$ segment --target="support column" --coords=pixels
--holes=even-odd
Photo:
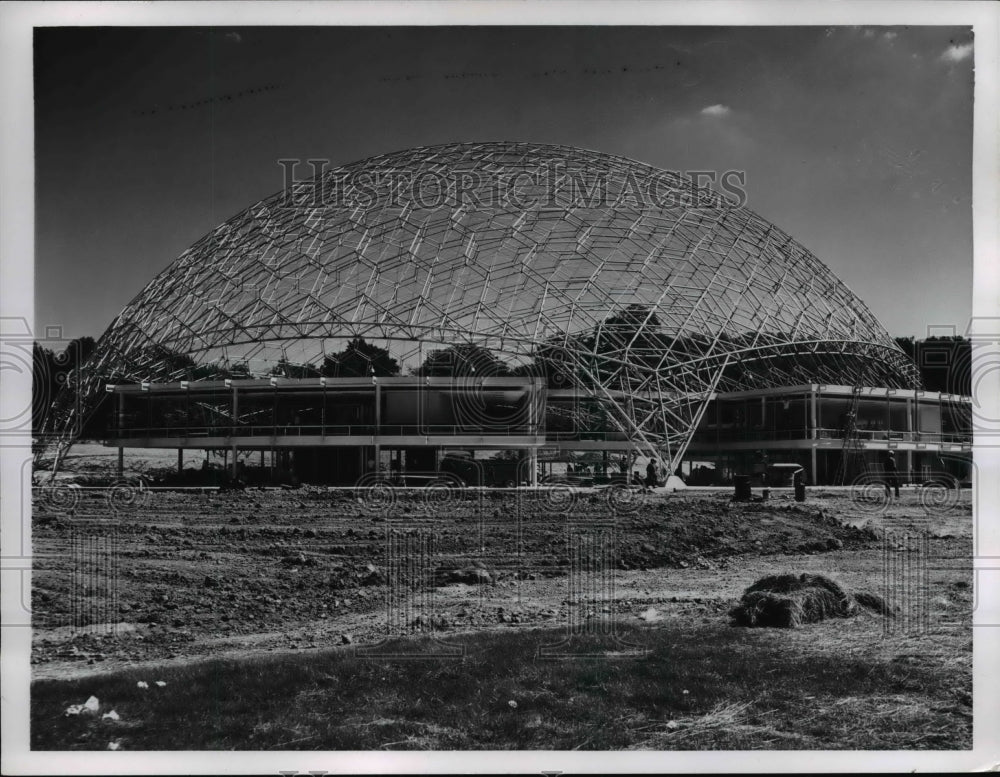
[[[235,381],[232,385],[232,428],[231,433],[234,437],[237,433],[239,411],[238,390]],[[233,444],[232,449],[231,476],[235,479],[237,476],[237,448]]]
[[[818,427],[817,390],[811,387],[810,394],[810,430],[809,439],[816,439],[818,435]],[[815,448],[813,461],[815,462]]]
[[[320,434],[322,437],[326,437],[326,412],[327,390],[325,379],[323,379],[322,399],[320,419],[320,426],[321,424]]]
[[[177,464],[178,474],[182,473],[183,467],[183,448],[178,448],[177,453]]]
[[[123,476],[124,462],[124,451],[123,447],[119,446],[118,449],[117,474],[119,477]]]
[[[235,382],[232,385],[232,430],[231,434],[236,435],[236,428],[238,421],[239,408],[237,388]]]
[[[530,484],[533,488],[538,486],[538,448],[530,448]]]
[[[818,481],[817,456],[817,449],[814,444],[811,450],[811,468],[810,481],[813,486],[817,485]]]
[[[541,380],[536,378],[531,381],[528,391],[528,433],[532,435],[538,435],[536,420],[536,404],[538,400],[538,384]]]
[[[117,395],[117,414],[116,418],[117,436],[122,438],[125,417],[124,400],[124,392],[119,391]]]
[[[381,386],[378,382],[378,378],[373,376],[375,399],[374,397],[375,409],[375,440],[377,440],[381,430]],[[381,445],[376,442],[374,449],[374,463],[375,461],[374,471],[377,475],[381,470]]]
[[[906,406],[907,410],[906,437],[910,442],[914,442],[917,438],[916,432],[915,418],[917,411],[917,399],[915,395],[913,397],[907,396],[906,401]],[[907,450],[907,456],[908,478],[911,482],[915,480],[914,475],[915,459],[913,450]]]

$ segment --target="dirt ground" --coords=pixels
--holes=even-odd
[[[916,631],[886,627],[878,615],[820,633],[896,656],[919,655],[935,644],[971,663],[971,502],[969,494],[924,494],[906,487],[901,498],[886,505],[878,492],[810,488],[805,503],[794,503],[790,491],[774,490],[769,501],[734,505],[727,490],[647,494],[631,501],[599,492],[374,492],[361,495],[319,488],[167,491],[72,486],[73,477],[111,471],[115,458],[75,450],[58,482],[36,487],[33,520],[33,679],[81,677],[127,667],[183,663],[214,657],[374,644],[388,636],[432,630],[441,634],[583,623],[589,619],[620,618],[634,623],[707,622],[724,619],[744,588],[766,573],[815,572],[834,577],[852,590],[880,593],[897,606],[899,623],[924,624]],[[148,455],[128,459],[131,475],[162,464]]]

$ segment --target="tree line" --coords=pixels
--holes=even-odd
[[[538,347],[531,363],[511,366],[489,348],[474,344],[461,344],[430,351],[419,366],[410,370],[413,375],[443,377],[515,377],[534,376],[545,377],[550,387],[566,387],[575,383],[586,385],[591,380],[578,369],[568,365],[556,340]],[[693,334],[677,339],[662,333],[657,315],[643,305],[633,305],[606,319],[598,329],[580,339],[579,346],[585,351],[598,354],[619,351],[627,346],[632,349],[632,361],[639,367],[654,367],[665,349],[694,356],[704,353],[710,340]],[[895,338],[898,345],[917,365],[925,390],[965,395],[971,394],[971,341],[967,338],[958,336],[917,339],[910,337]],[[401,375],[402,367],[387,349],[355,336],[338,352],[330,354],[317,364],[296,364],[282,358],[272,369],[270,375],[289,378],[330,377],[389,377]],[[36,434],[42,431],[53,401],[72,371],[80,367],[93,352],[97,343],[89,336],[69,341],[63,350],[48,349],[35,342],[33,352],[34,393],[32,427]],[[775,354],[766,359],[729,364],[718,387],[723,389],[770,378],[812,383],[820,370],[835,368],[827,354]],[[157,346],[144,354],[144,362],[164,366],[174,380],[203,380],[252,377],[246,365],[199,365],[189,356]],[[106,429],[111,405],[104,400],[88,418],[81,436],[102,437],[100,429]],[[752,335],[755,342],[772,341],[780,349],[781,335],[768,336]],[[742,344],[739,338],[729,338],[721,350],[736,349]],[[594,364],[596,373],[617,368]],[[839,355],[841,361],[851,356]]]

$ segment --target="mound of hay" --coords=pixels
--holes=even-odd
[[[886,616],[891,616],[894,614],[892,609],[882,596],[868,592],[857,592],[853,595],[858,604],[865,608]]]
[[[890,614],[889,608],[881,597],[868,593],[852,594],[835,581],[822,575],[810,574],[784,574],[763,577],[745,590],[738,604],[729,612],[733,625],[752,627],[769,627],[794,628],[806,623],[816,622],[831,618],[845,618],[856,614],[860,606],[885,614]]]

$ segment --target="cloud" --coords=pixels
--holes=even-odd
[[[721,104],[715,104],[703,108],[700,113],[704,115],[716,117],[723,117],[728,115],[732,112],[730,108]]]
[[[237,32],[233,31],[225,34],[225,38],[236,43],[240,43],[242,40],[242,36]]]
[[[961,44],[953,44],[946,49],[941,55],[941,59],[950,62],[959,62],[968,58],[972,55],[973,49],[973,42]]]

